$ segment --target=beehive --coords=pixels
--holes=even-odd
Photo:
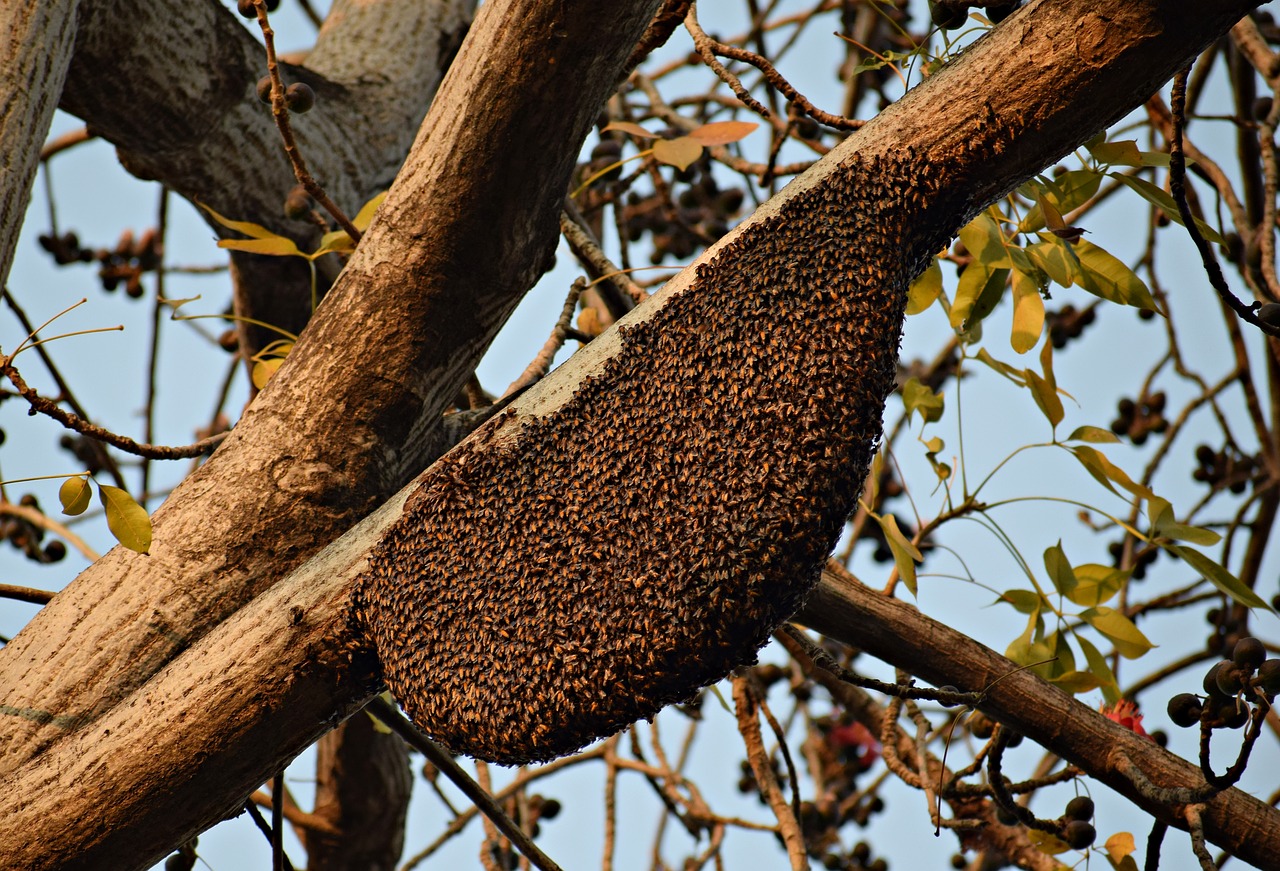
[[[933,213],[927,168],[906,154],[865,168],[852,161],[822,185],[792,197],[773,216],[748,227],[697,269],[695,281],[645,321],[621,327],[621,348],[557,410],[543,417],[506,412],[431,469],[375,552],[357,590],[357,614],[377,650],[388,685],[418,725],[454,751],[511,765],[565,754],[688,696],[754,658],[771,629],[793,612],[815,582],[856,498],[881,430],[882,409],[893,382],[907,282],[948,237],[951,224],[920,232]]]

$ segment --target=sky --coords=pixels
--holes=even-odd
[[[61,231],[74,229],[89,247],[111,247],[124,227],[139,231],[154,224],[160,191],[125,174],[104,142],[91,142],[58,157],[37,181],[9,287],[37,324],[84,298],[89,301],[57,320],[57,332],[125,327],[61,340],[50,348],[95,419],[117,432],[139,432],[153,300],[103,294],[91,266],[55,269],[35,239],[52,225],[46,192],[51,190]],[[992,604],[996,591],[1024,584],[1017,562],[990,532],[974,524],[961,524],[939,537],[985,585],[956,580],[962,569],[956,558],[932,555],[922,572],[919,599],[921,609],[999,649],[1020,630],[1022,618]],[[1058,383],[1071,395],[1062,434],[1081,424],[1107,427],[1120,389],[1131,389],[1161,351],[1159,322],[1139,322],[1126,312],[1103,310],[1084,344],[1057,357]],[[210,339],[224,328],[218,320],[166,324],[161,336],[156,441],[174,445],[193,441],[193,421],[206,422],[231,359]],[[988,372],[976,371],[960,390],[947,386],[948,407],[963,409],[966,466],[972,480],[980,477],[1022,444],[1048,439],[1048,428],[1026,394]],[[1174,241],[1161,246],[1161,268],[1175,306],[1174,322],[1189,360],[1211,373],[1224,374],[1232,364],[1212,294],[1189,245]],[[500,390],[518,375],[545,340],[577,269],[563,248],[556,265],[522,303],[479,368],[479,378],[491,390]],[[566,868],[597,866],[603,781],[595,769],[565,775],[544,790],[566,804],[559,819],[544,824],[540,845]],[[710,699],[691,765],[712,806],[721,812],[766,821],[764,808],[735,790],[742,754],[729,714]],[[1090,480],[1062,452],[1046,449],[1020,453],[993,480],[989,500],[1039,494],[1088,502],[1119,512],[1123,506]],[[921,797],[894,783],[885,796],[893,814],[875,820],[866,836],[897,868],[941,867],[955,850],[953,838],[933,838]],[[0,405],[0,425],[7,437],[0,454],[3,479],[81,472],[72,456],[57,447],[60,429],[9,401]],[[1060,503],[1018,503],[995,516],[1036,566],[1042,550],[1060,540],[1073,560],[1098,561],[1098,537]],[[618,868],[647,868],[659,808],[642,780],[624,777]],[[813,31],[790,53],[782,71],[822,106],[839,101],[832,73],[840,48],[834,35]],[[202,866],[218,870],[270,867],[266,844],[243,814],[201,836]],[[224,261],[207,226],[188,204],[172,198],[165,261],[171,265],[216,265]],[[1088,223],[1089,238],[1131,263],[1144,241],[1134,233],[1136,202],[1119,196]],[[39,567],[6,549],[0,552],[0,574],[6,582],[58,590],[88,563],[74,552],[54,567]],[[169,275],[166,293],[171,298],[202,297],[183,312],[218,314],[229,300],[227,275]],[[907,321],[902,358],[929,358],[951,332],[938,306]],[[729,867],[786,867],[771,835],[744,833],[730,837],[725,854]],[[419,782],[411,812],[406,858],[432,840],[447,822],[443,808]],[[1197,618],[1159,618],[1141,627],[1158,646],[1151,661],[1166,661],[1186,649],[1185,636],[1207,631]],[[1099,836],[1145,824],[1126,805],[1097,788]],[[313,33],[290,1],[272,19],[283,51],[305,47]],[[985,325],[993,355],[1019,366],[1034,365],[1035,350],[1022,359],[994,337],[1008,334],[1010,313],[1006,302]],[[474,867],[478,824],[424,867]],[[923,449],[908,435],[895,455],[908,481],[930,480]],[[742,29],[729,4],[702,4],[703,27],[729,35]],[[113,544],[100,514],[91,511],[72,527],[101,553]],[[35,606],[0,600],[0,635],[11,637],[36,611]],[[1196,497],[1183,466],[1154,483],[1176,505]],[[9,485],[9,499],[30,491],[54,514],[59,480]],[[289,786],[307,807],[313,766],[309,751],[289,770]],[[1183,835],[1171,834],[1162,869],[1193,868]],[[658,720],[664,743],[674,753],[686,724],[681,714],[667,713]],[[1106,454],[1129,471],[1139,470],[1152,450],[1117,446]],[[952,458],[960,443],[954,415],[923,433],[942,437]],[[853,569],[874,586],[887,570],[861,549]],[[0,347],[11,350],[23,335],[14,318],[0,314]],[[1277,759],[1257,761],[1246,784],[1263,793],[1273,785],[1262,772]],[[668,825],[669,862],[689,852],[688,838]],[[1193,736],[1170,728],[1173,751],[1194,757]],[[1191,389],[1172,377],[1158,381],[1175,406]],[[181,463],[156,473],[161,490],[176,483],[189,468]],[[1084,291],[1053,289],[1054,303],[1088,304]],[[1256,626],[1270,641],[1280,640],[1280,620],[1259,616]],[[239,378],[225,406],[233,417],[249,394]],[[1165,562],[1157,582],[1173,588],[1189,578]],[[30,352],[20,361],[37,387],[48,384]],[[77,120],[59,113],[50,137],[80,127]],[[679,31],[665,51],[676,57],[689,50],[688,37]],[[759,154],[768,144],[760,131],[742,143],[748,153]],[[1186,452],[1210,431],[1192,428],[1179,443]],[[917,489],[922,512],[939,504],[939,494]],[[1029,769],[1037,756],[1024,747],[1011,764]],[[887,679],[892,671],[863,657],[858,664]],[[1148,724],[1167,727],[1161,705],[1148,712]],[[780,661],[780,654],[767,648],[763,657]],[[305,855],[293,842],[291,856]]]

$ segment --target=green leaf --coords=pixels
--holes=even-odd
[[[1157,498],[1149,488],[1135,482],[1122,470],[1111,462],[1097,450],[1081,445],[1069,449],[1085,467],[1093,477],[1114,493],[1121,495],[1112,485],[1113,482],[1136,497],[1149,500]]]
[[[1034,400],[1054,428],[1061,422],[1065,413],[1062,403],[1053,384],[1047,381],[1030,369],[1024,372]]]
[[[934,392],[917,378],[912,376],[902,387],[902,396],[909,419],[915,412],[919,412],[924,422],[928,423],[940,420],[943,414],[945,401],[943,396]]]
[[[1050,230],[1061,230],[1065,228],[1064,216],[1080,207],[1096,194],[1100,185],[1102,173],[1088,169],[1069,171],[1051,180],[1041,176],[1023,187],[1019,192],[1036,203],[1027,213],[1019,224],[1018,229],[1020,233],[1031,233],[1047,226]]]
[[[1127,616],[1121,612],[1106,606],[1098,606],[1084,611],[1078,616],[1111,641],[1120,655],[1129,659],[1139,658],[1154,646]]]
[[[1253,591],[1226,569],[1202,553],[1191,548],[1178,545],[1162,545],[1165,549],[1176,555],[1211,582],[1214,586],[1240,604],[1253,608],[1261,608],[1271,611],[1270,606]]]
[[[1009,602],[1018,612],[1030,615],[1038,614],[1044,603],[1040,596],[1035,591],[1024,589],[1010,589],[1001,594],[997,601]]]
[[[1010,269],[989,270],[985,265],[974,262],[969,265],[960,277],[950,315],[951,326],[958,330],[969,330],[984,320],[1001,300],[1009,278]]]
[[[1091,155],[1100,163],[1114,165],[1137,167],[1144,166],[1136,140],[1122,140],[1105,142],[1089,148]]]
[[[1020,387],[1026,387],[1025,371],[993,358],[985,348],[981,348],[976,355],[976,359],[1011,381]]]
[[[1050,678],[1053,678],[1076,671],[1076,667],[1074,655],[1064,634],[1059,631],[1054,631],[1045,642],[1052,649],[1054,661],[1048,664]]]
[[[138,553],[148,554],[152,539],[152,527],[148,514],[125,490],[112,486],[99,484],[99,498],[105,510],[109,530],[121,545]]]
[[[1085,564],[1073,568],[1075,585],[1067,597],[1072,602],[1083,607],[1094,607],[1102,604],[1109,600],[1121,590],[1128,581],[1133,572],[1099,564]]]
[[[235,239],[222,239],[217,242],[217,247],[249,253],[274,256],[305,256],[291,239],[281,236],[276,236],[269,238],[265,238],[245,240]]]
[[[1079,285],[1088,291],[1108,301],[1158,312],[1158,307],[1145,284],[1128,266],[1105,250],[1085,240],[1080,240],[1073,245],[1083,271]]]
[[[1016,353],[1022,354],[1032,349],[1039,340],[1045,320],[1045,308],[1038,284],[1021,270],[1015,270],[1012,274],[1012,283],[1014,310],[1011,337],[1011,346]]]
[[[1221,540],[1221,535],[1206,528],[1188,525],[1177,522],[1171,505],[1162,499],[1152,501],[1149,507],[1149,513],[1153,518],[1152,532],[1167,538],[1204,546],[1213,546]]]
[[[1185,226],[1176,202],[1170,194],[1145,179],[1120,173],[1110,173],[1109,175],[1133,190],[1149,202],[1162,209],[1169,219],[1181,225]],[[1205,239],[1216,244],[1225,244],[1223,237],[1212,227],[1200,219],[1195,219],[1196,226]]]
[[[69,516],[77,516],[81,514],[87,509],[91,496],[91,487],[87,476],[75,476],[67,479],[59,488],[59,497],[63,513]]]
[[[1117,682],[1107,660],[1089,640],[1081,635],[1076,634],[1076,640],[1084,655],[1090,671],[1096,679],[1105,699],[1108,704],[1113,704],[1121,698]]]
[[[1085,425],[1076,428],[1067,438],[1066,442],[1079,441],[1101,444],[1119,443],[1119,438],[1111,431],[1092,426]]]
[[[1050,678],[1050,682],[1067,692],[1074,695],[1091,691],[1099,687],[1100,683],[1096,676],[1090,672],[1072,670]]]
[[[924,561],[919,549],[902,533],[893,515],[880,516],[872,515],[879,524],[892,553],[900,576],[913,596],[917,596],[917,582],[915,563]]]
[[[1072,246],[1062,239],[1050,234],[1042,234],[1041,241],[1026,246],[1025,251],[1034,264],[1057,284],[1063,287],[1070,287],[1083,279],[1083,271],[1078,257]]]
[[[926,448],[926,458],[931,465],[935,473],[941,481],[950,478],[952,471],[951,467],[946,463],[938,461],[937,456],[945,449],[945,442],[940,438],[936,436],[922,442]]]
[[[1069,597],[1076,586],[1076,579],[1069,561],[1061,547],[1061,540],[1056,544],[1046,549],[1044,553],[1044,564],[1049,578],[1055,589],[1061,594]]]
[[[938,261],[936,257],[930,264],[928,268],[912,282],[909,289],[906,310],[906,315],[910,316],[922,313],[930,307],[940,294],[943,286],[942,275]]]
[[[659,140],[652,146],[652,153],[659,162],[673,166],[682,171],[699,158],[703,151],[703,145],[696,140],[687,136],[683,136],[668,140]]]

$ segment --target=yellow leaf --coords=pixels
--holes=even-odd
[[[262,255],[281,256],[304,256],[291,239],[281,236],[275,236],[268,238],[262,238],[246,240],[232,239],[218,240],[217,247]]]
[[[1134,856],[1137,850],[1133,835],[1127,832],[1119,832],[1108,838],[1104,846],[1109,862],[1115,871],[1140,871]]]
[[[386,197],[387,192],[383,191],[365,203],[352,221],[352,223],[358,230],[363,231],[369,226],[376,211]]]
[[[654,139],[658,138],[657,134],[651,132],[637,124],[626,122],[612,122],[603,128],[602,132],[617,131],[641,138],[646,139]]]
[[[701,156],[704,146],[699,142],[687,136],[683,136],[668,140],[660,140],[654,143],[652,150],[653,155],[659,162],[673,166],[680,170],[684,170]]]
[[[256,362],[252,370],[251,375],[254,386],[259,390],[263,389],[271,378],[284,362],[284,358],[271,358]]]
[[[1012,282],[1014,310],[1011,340],[1012,347],[1015,352],[1021,354],[1031,350],[1039,340],[1045,320],[1045,310],[1043,300],[1036,282],[1022,271],[1014,270],[1012,274]]]
[[[349,234],[344,230],[339,229],[325,233],[318,248],[310,257],[314,259],[324,254],[333,252],[340,253],[348,253],[355,250],[355,246]]]
[[[757,123],[741,121],[723,121],[705,124],[688,133],[688,137],[695,140],[704,146],[716,146],[738,141],[744,138],[759,126]]]
[[[222,226],[235,230],[253,238],[261,239],[280,238],[276,234],[261,225],[252,222],[231,220],[221,215],[206,205],[200,204],[202,208],[212,216]]]
[[[70,516],[77,516],[83,513],[88,506],[91,495],[91,489],[88,478],[84,476],[77,476],[66,479],[59,489],[59,497],[62,507],[63,513]]]
[[[152,525],[146,511],[123,489],[107,485],[99,485],[99,498],[105,510],[109,530],[121,545],[138,553],[147,554],[152,540]]]

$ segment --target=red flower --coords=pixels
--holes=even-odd
[[[864,770],[873,764],[879,759],[881,752],[881,744],[862,723],[856,721],[846,725],[839,725],[832,728],[829,734],[829,740],[835,747],[853,749]]]
[[[1153,740],[1142,725],[1143,715],[1139,713],[1136,703],[1127,699],[1123,699],[1110,706],[1104,704],[1100,708],[1100,712],[1109,719],[1132,731],[1138,735]]]

